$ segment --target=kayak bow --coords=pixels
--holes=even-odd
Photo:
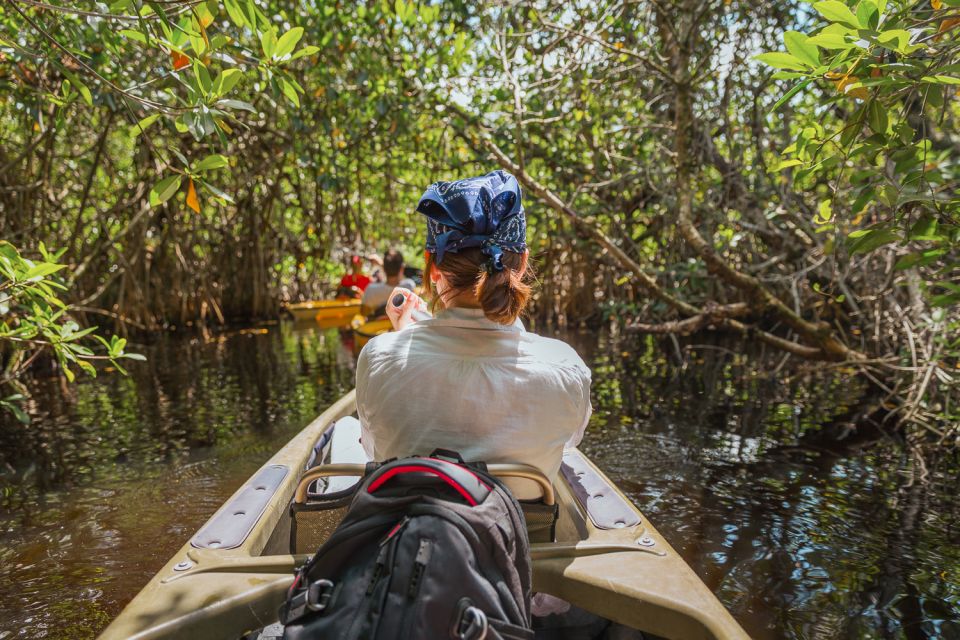
[[[357,354],[366,344],[372,338],[383,333],[389,332],[393,329],[391,321],[387,317],[382,317],[371,320],[366,320],[362,315],[356,315],[351,322],[351,326],[354,334],[354,349]]]
[[[309,466],[314,475],[349,475],[362,454],[357,438],[360,423],[348,417],[356,411],[355,392],[351,391],[295,436],[246,482],[140,591],[101,636],[102,640],[163,638],[232,640],[277,620],[277,612],[292,581],[294,570],[310,556],[291,549],[292,501],[306,492],[300,482]],[[598,616],[659,637],[689,640],[749,640],[747,635],[711,591],[632,503],[578,450],[565,453],[563,469],[549,496],[560,506],[554,541],[531,543],[534,566],[534,589],[563,599]],[[339,463],[313,466],[316,461]]]
[[[332,300],[310,301],[286,305],[285,310],[298,322],[306,322],[315,321],[323,325],[330,327],[347,326],[355,315],[360,311],[361,305],[359,299],[351,299],[341,300]]]

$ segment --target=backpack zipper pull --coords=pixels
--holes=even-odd
[[[430,540],[421,538],[415,560],[414,568],[412,572],[407,594],[409,598],[414,598],[419,588],[420,582],[426,566],[431,554],[432,544]]]
[[[386,564],[386,557],[388,548],[381,543],[380,550],[378,554],[374,570],[365,593],[366,596],[371,596],[375,588],[378,581],[382,575]]]

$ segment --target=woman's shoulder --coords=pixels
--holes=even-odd
[[[364,361],[370,363],[382,364],[392,362],[404,363],[414,352],[422,351],[422,345],[413,343],[413,338],[422,328],[415,325],[399,331],[392,331],[380,334],[371,338],[361,350],[357,362]]]
[[[540,369],[544,371],[564,371],[569,375],[590,380],[590,369],[572,346],[560,340],[525,331],[519,333],[519,339],[501,340],[478,350],[476,343],[469,343],[458,336],[437,335],[429,325],[419,326],[415,324],[401,331],[384,333],[371,339],[364,347],[360,354],[360,366],[382,372],[396,368],[409,368],[414,361],[421,363],[426,360],[446,360],[460,358],[479,362],[484,361],[511,360],[519,367]]]
[[[396,343],[400,332],[390,331],[370,338],[361,350],[359,354],[361,358],[368,358],[380,356],[389,355],[396,352]]]
[[[538,360],[555,366],[568,367],[585,371],[589,376],[589,369],[583,360],[572,346],[561,340],[544,336],[527,331],[524,335],[529,355]]]

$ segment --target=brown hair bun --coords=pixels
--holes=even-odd
[[[488,273],[486,266],[489,259],[479,248],[469,248],[456,253],[446,253],[442,264],[435,264],[433,254],[427,254],[425,276],[429,275],[431,268],[436,268],[445,278],[451,287],[442,296],[444,304],[463,293],[470,292],[476,295],[485,316],[492,321],[506,325],[512,324],[524,312],[532,291],[529,281],[530,272],[526,265],[526,254],[502,252],[501,261],[505,269]]]

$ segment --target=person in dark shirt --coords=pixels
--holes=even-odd
[[[404,277],[404,257],[398,249],[390,249],[385,255],[383,261],[383,268],[386,278],[385,282],[373,282],[365,289],[362,299],[362,305],[365,312],[371,315],[381,310],[386,304],[394,288],[401,287],[413,291],[416,287],[415,281]]]

